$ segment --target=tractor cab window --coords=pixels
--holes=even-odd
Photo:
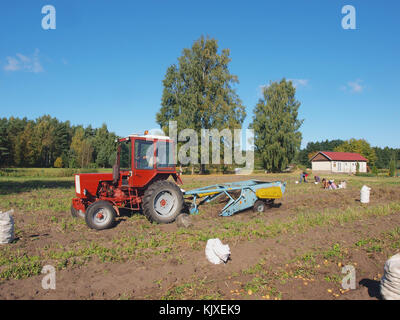
[[[154,143],[151,141],[140,140],[136,140],[135,143],[135,168],[138,169],[153,169],[154,165]]]
[[[173,144],[169,142],[165,141],[157,141],[157,147],[156,151],[157,159],[157,167],[160,168],[170,168],[175,166],[174,161],[173,149]]]
[[[120,166],[121,170],[131,170],[131,142],[129,139],[129,141],[121,143],[120,163]]]

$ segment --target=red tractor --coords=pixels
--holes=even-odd
[[[126,208],[132,210],[142,210],[144,214],[149,220],[159,223],[172,223],[181,212],[184,203],[183,194],[177,183],[183,184],[176,171],[174,155],[174,143],[169,137],[148,135],[146,131],[145,135],[133,135],[119,140],[116,163],[113,167],[113,173],[88,173],[75,175],[75,184],[76,198],[72,199],[71,213],[75,217],[84,217],[88,226],[93,229],[102,230],[113,226],[116,218],[120,213],[120,208]],[[167,180],[171,175],[175,182]]]

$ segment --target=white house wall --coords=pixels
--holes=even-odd
[[[313,161],[312,164],[312,170],[315,171],[329,171],[333,173],[355,173],[356,171],[357,166],[357,162],[353,161]],[[359,170],[361,172],[367,172],[367,169],[366,162],[359,162],[360,165]]]
[[[312,170],[315,171],[330,171],[332,170],[331,166],[331,162],[329,161],[315,161],[313,162],[312,163]]]
[[[367,172],[367,166],[366,162],[360,162],[360,170],[358,171],[363,172],[365,172],[363,173]]]

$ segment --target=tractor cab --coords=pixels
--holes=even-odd
[[[145,133],[144,135],[131,135],[126,138],[119,139],[116,163],[113,168],[113,181],[121,186],[137,187],[140,188],[145,187],[147,183],[156,177],[165,176],[167,177],[171,175],[178,181],[180,180],[176,172],[174,152],[174,143],[168,136],[163,136],[149,135]]]

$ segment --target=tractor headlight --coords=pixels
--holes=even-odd
[[[80,177],[79,175],[75,175],[75,185],[76,193],[79,194],[81,193],[80,182]]]

